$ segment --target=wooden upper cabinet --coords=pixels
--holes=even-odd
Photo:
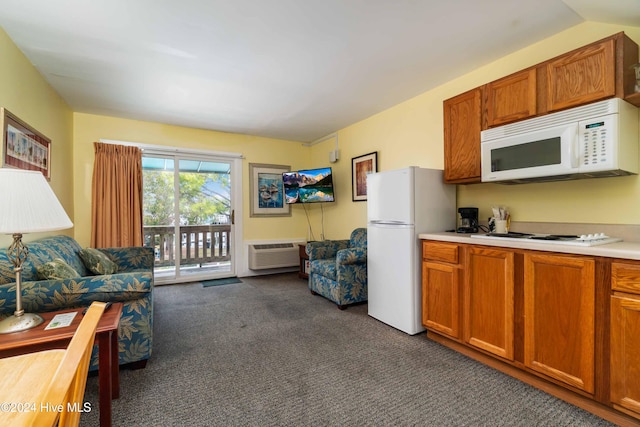
[[[595,373],[594,361],[595,357],[595,261],[591,258],[560,255],[553,255],[526,253],[524,257],[524,327],[525,331],[524,352],[524,362],[526,367],[589,393],[594,393]]]
[[[536,93],[536,68],[525,70],[487,84],[485,89],[486,97],[486,127],[491,127],[500,125],[535,116],[537,112]]]
[[[635,74],[632,65],[638,62],[638,44],[621,32],[484,85],[444,101],[444,139],[445,163],[444,178],[447,183],[476,183],[481,181],[480,146],[480,131],[489,128],[613,97],[623,98],[640,107],[640,94],[634,94]]]
[[[480,152],[480,138],[482,110],[482,88],[477,88],[447,100],[443,102],[444,132],[444,180],[448,183],[467,183],[480,182],[481,175]]]
[[[586,104],[611,97],[628,98],[634,93],[635,77],[632,65],[638,62],[638,45],[622,32],[621,32],[547,61],[539,65],[538,81],[538,91],[539,113],[546,113]]]
[[[615,96],[616,87],[615,82],[615,39],[609,39],[602,42],[590,45],[562,56],[545,64],[547,83],[547,109],[550,112],[588,103]]]

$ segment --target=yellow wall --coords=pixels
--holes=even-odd
[[[340,161],[329,164],[329,152],[335,148],[335,139],[330,139],[310,147],[295,142],[210,131],[72,112],[4,33],[0,30],[0,52],[3,62],[0,72],[0,104],[52,139],[52,186],[75,224],[74,235],[83,246],[90,242],[90,188],[93,160],[93,142],[104,138],[149,144],[244,153],[243,176],[244,240],[301,238],[307,235],[306,214],[302,206],[292,206],[293,217],[271,218],[249,218],[249,163],[289,164],[293,169],[332,165],[336,190],[337,203],[307,206],[314,237],[319,240],[324,225],[324,238],[347,238],[352,228],[366,226],[366,203],[351,201],[351,159],[377,150],[379,171],[411,166],[443,168],[442,101],[467,90],[623,30],[636,42],[640,42],[640,27],[623,27],[587,22],[528,47],[373,116],[338,131]],[[507,205],[516,221],[590,222],[594,223],[637,224],[640,207],[640,182],[637,176],[567,182],[505,186],[486,184],[458,186],[458,205],[479,206],[481,218],[489,216],[490,207],[496,204]],[[0,246],[8,240],[0,236]]]
[[[94,142],[104,139],[194,149],[240,153],[244,155],[242,176],[243,180],[243,240],[295,239],[306,237],[306,220],[303,212],[293,211],[291,217],[257,218],[250,218],[249,205],[249,163],[259,163],[287,165],[293,169],[305,167],[310,150],[297,142],[211,131],[103,116],[78,113],[74,113],[74,156],[76,160],[74,164],[76,220],[76,230],[75,237],[82,246],[90,244],[91,216],[91,186],[94,157]]]
[[[70,218],[74,220],[73,191],[73,176],[72,171],[69,167],[72,163],[72,137],[73,119],[72,112],[64,101],[48,84],[28,60],[17,48],[4,31],[0,28],[0,56],[1,60],[0,73],[0,105],[8,110],[35,129],[51,139],[51,186],[58,197]],[[26,242],[49,234],[73,234],[73,229],[49,233],[42,233],[23,236]],[[8,246],[11,239],[7,236],[0,236],[0,247]],[[0,146],[0,153],[4,150]]]
[[[352,202],[351,176],[352,158],[373,152],[378,153],[378,171],[389,170],[412,166],[440,169],[444,167],[444,152],[442,136],[442,102],[426,94],[414,98],[376,115],[338,131],[340,160],[332,165],[335,174],[336,200],[335,206],[325,207],[325,228],[328,228],[327,237],[333,239],[348,238],[352,230],[357,227],[366,227],[367,217],[366,202]],[[335,139],[312,146],[312,157],[318,166],[327,165],[329,152],[335,148]],[[313,218],[313,226],[320,224],[320,220],[316,214]]]
[[[374,151],[378,152],[378,170],[388,170],[411,166],[443,168],[443,130],[442,101],[460,93],[621,31],[640,44],[640,27],[624,27],[588,22],[579,25],[478,69],[371,117],[338,131],[341,159],[333,167],[336,172],[337,200],[336,206],[325,210],[325,225],[330,224],[329,237],[344,238],[355,227],[366,225],[366,203],[351,203],[350,175],[351,171],[351,158]],[[493,205],[506,205],[516,221],[597,223],[614,224],[640,224],[640,177],[632,176],[563,182],[507,186],[495,184],[460,185],[457,189],[458,206],[475,206],[480,208],[480,218],[488,218]],[[318,165],[324,164],[335,142],[331,140],[312,146],[312,157]],[[320,222],[315,216],[314,223]]]

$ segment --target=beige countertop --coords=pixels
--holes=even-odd
[[[473,238],[470,234],[461,234],[453,232],[441,232],[437,233],[423,233],[418,235],[420,239],[480,245],[486,246],[503,247],[519,249],[536,250],[563,253],[615,258],[636,260],[640,260],[640,242],[619,242],[601,245],[591,246],[578,246],[523,239],[514,241],[512,240],[506,240]]]

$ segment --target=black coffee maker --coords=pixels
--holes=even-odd
[[[458,233],[478,233],[478,208],[472,207],[462,207],[457,209],[460,216],[460,225],[457,229]]]

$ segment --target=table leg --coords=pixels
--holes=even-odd
[[[113,391],[112,390],[112,371],[111,332],[105,332],[97,334],[99,349],[99,396],[100,418],[100,427],[111,427],[111,404]]]
[[[119,375],[119,357],[118,338],[118,334],[117,330],[110,333],[111,339],[111,354],[112,358],[111,366],[112,398],[117,400],[120,396]]]

